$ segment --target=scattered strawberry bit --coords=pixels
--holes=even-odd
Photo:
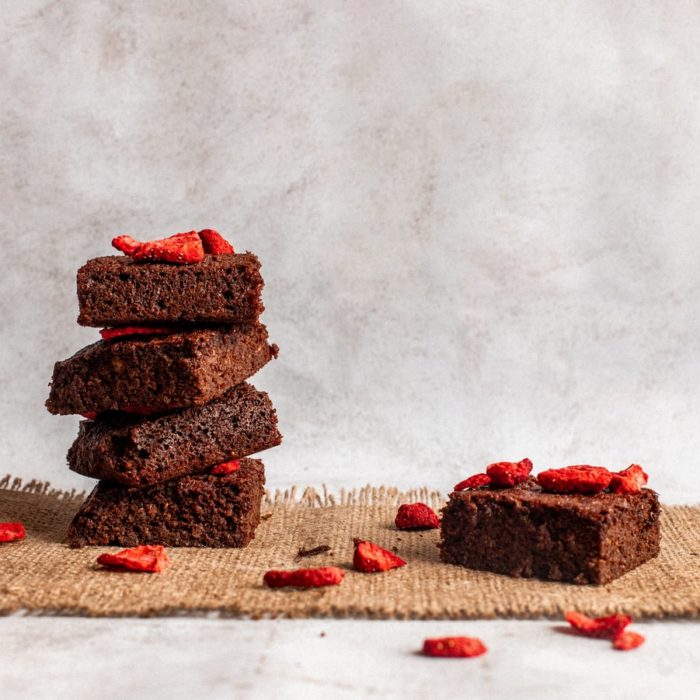
[[[631,631],[624,631],[617,635],[613,640],[613,646],[615,649],[625,651],[634,649],[642,645],[645,641],[645,637],[638,633]]]
[[[459,491],[471,488],[476,488],[489,485],[491,482],[491,477],[485,473],[477,473],[460,482],[454,486],[454,491]]]
[[[316,568],[311,568],[292,570],[270,570],[265,573],[263,580],[266,585],[272,588],[286,587],[307,588],[319,587],[331,585],[339,585],[344,577],[344,571],[337,567],[320,567]]]
[[[230,461],[221,463],[217,465],[211,469],[210,474],[217,475],[223,475],[232,473],[240,469],[240,460],[232,460]]]
[[[126,326],[115,328],[107,328],[100,330],[100,335],[104,341],[110,341],[124,337],[140,336],[163,335],[171,334],[176,331],[172,327],[162,326]]]
[[[85,412],[80,415],[89,420],[96,420],[99,414],[96,412]]]
[[[440,528],[440,520],[437,514],[427,505],[421,502],[410,504],[404,504],[399,507],[395,520],[395,524],[398,529],[406,530],[427,529]]]
[[[295,558],[297,560],[303,558],[316,556],[325,553],[330,552],[331,548],[329,545],[321,545],[308,549],[300,548]]]
[[[175,234],[167,238],[146,242],[139,242],[129,236],[120,236],[112,240],[113,246],[137,261],[164,262],[183,264],[189,264],[201,262],[204,258],[205,253],[201,239],[196,231]]]
[[[467,637],[446,637],[442,638],[424,639],[423,652],[424,656],[437,657],[467,658],[480,656],[487,652],[487,648],[480,639]]]
[[[538,483],[546,490],[561,493],[571,493],[594,494],[604,491],[610,484],[613,475],[609,470],[603,467],[584,465],[575,465],[557,469],[552,469],[541,472],[537,477]]]
[[[104,553],[97,558],[97,563],[108,568],[144,572],[160,572],[164,570],[170,561],[163,545],[140,545],[114,554]]]
[[[366,573],[370,573],[381,572],[404,566],[407,563],[401,558],[395,554],[369,541],[355,539],[354,542],[355,547],[353,561],[354,568],[358,571]]]
[[[491,485],[499,487],[512,487],[526,480],[529,476],[532,470],[532,462],[527,458],[517,462],[499,462],[491,464],[487,467],[486,472],[491,479]]]
[[[220,235],[216,230],[210,229],[200,230],[198,234],[202,242],[205,254],[211,254],[215,255],[222,254],[230,254],[235,252],[233,246]]]
[[[591,618],[581,613],[574,611],[564,613],[564,618],[577,631],[586,636],[602,639],[611,639],[615,649],[622,650],[630,650],[636,648],[644,643],[645,639],[642,635],[635,632],[626,630],[627,626],[633,621],[630,616],[618,613],[606,617]]]
[[[564,614],[565,620],[577,631],[587,636],[612,639],[623,631],[633,620],[630,616],[618,613],[604,617],[592,618],[575,611],[569,611]]]
[[[0,543],[10,542],[12,541],[24,539],[26,536],[26,531],[24,525],[19,522],[2,522],[0,525]]]
[[[133,256],[141,247],[144,243],[137,241],[128,235],[122,235],[112,239],[112,245],[113,247],[129,256]]]
[[[626,469],[613,474],[609,485],[611,492],[619,494],[632,494],[639,493],[648,481],[648,476],[640,465],[634,464]]]

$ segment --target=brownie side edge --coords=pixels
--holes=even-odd
[[[243,459],[239,470],[231,474],[219,476],[207,475],[187,476],[143,489],[130,489],[100,481],[71,522],[68,531],[68,542],[72,548],[92,545],[132,547],[141,544],[160,544],[168,546],[207,547],[244,547],[253,539],[260,520],[261,501],[264,493],[264,465],[259,459]]]
[[[263,285],[258,257],[251,253],[237,254],[207,255],[201,263],[186,265],[134,261],[126,256],[109,256],[90,260],[77,271],[77,285],[79,308],[78,324],[86,326],[116,326],[140,323],[179,322],[212,323],[242,323],[255,321],[264,309],[261,296]]]
[[[206,405],[156,417],[131,419],[119,414],[81,422],[78,436],[68,452],[69,469],[85,476],[111,481],[129,487],[143,487],[185,475],[205,472],[219,463],[248,456],[280,444],[283,439],[278,429],[277,414],[268,395],[245,382]]]

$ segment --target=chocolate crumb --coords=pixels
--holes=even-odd
[[[318,555],[324,553],[329,552],[332,548],[328,545],[320,545],[310,549],[299,548],[296,558],[297,560],[305,557],[309,557]]]
[[[261,515],[261,521],[265,521],[272,517],[272,513],[268,513]]]

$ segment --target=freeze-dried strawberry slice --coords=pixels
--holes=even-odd
[[[612,478],[612,473],[604,467],[585,465],[575,465],[562,468],[546,470],[537,475],[537,481],[545,490],[560,493],[571,493],[594,494],[604,491],[609,485]]]
[[[581,613],[574,611],[568,611],[564,615],[566,621],[576,630],[584,635],[599,638],[612,639],[622,632],[633,620],[630,616],[618,613],[609,616],[594,618],[589,617]]]
[[[0,525],[0,543],[9,542],[24,539],[26,536],[26,531],[24,525],[19,522],[2,522]]]
[[[120,236],[113,239],[112,245],[135,260],[155,262],[167,262],[179,264],[189,264],[201,262],[205,256],[202,240],[196,231],[191,231],[172,235],[167,238],[146,242],[139,242],[129,236]]]
[[[164,570],[170,561],[163,545],[140,545],[135,547],[123,550],[115,554],[105,553],[97,557],[97,563],[108,568],[144,572],[160,572]]]
[[[418,502],[411,504],[404,504],[399,507],[395,520],[395,524],[398,529],[408,530],[421,529],[431,529],[440,527],[440,520],[436,513],[425,503]]]
[[[613,646],[615,649],[625,651],[634,649],[642,645],[645,641],[645,637],[638,633],[631,631],[625,631],[618,634],[613,640]]]
[[[353,561],[354,568],[358,571],[365,573],[370,573],[381,572],[404,566],[407,563],[401,558],[389,551],[369,541],[354,539],[355,547]]]
[[[113,238],[112,243],[113,247],[129,256],[132,256],[139,250],[143,243],[134,239],[128,235],[123,235]]]
[[[443,637],[424,640],[423,649],[423,654],[427,656],[436,657],[467,658],[480,656],[486,653],[487,649],[483,642],[477,638],[463,637]]]
[[[610,489],[613,493],[624,494],[632,494],[639,493],[648,481],[648,476],[640,465],[634,464],[624,470],[613,474],[609,485]]]
[[[224,475],[229,474],[240,469],[240,460],[233,460],[232,461],[224,462],[217,465],[211,469],[210,474],[217,475]]]
[[[526,480],[529,476],[532,470],[532,462],[527,458],[517,462],[499,462],[491,464],[487,467],[486,472],[491,479],[491,485],[501,487],[512,487]]]
[[[125,327],[107,328],[100,330],[100,335],[104,341],[111,341],[119,338],[137,336],[166,335],[175,332],[175,328],[164,326],[123,326]]]
[[[453,491],[459,491],[472,488],[476,488],[488,485],[492,482],[491,477],[485,473],[477,473],[465,479],[454,486]]]
[[[344,577],[344,571],[337,567],[320,567],[316,568],[312,568],[292,570],[270,570],[265,573],[263,580],[266,585],[273,588],[285,587],[308,588],[335,585],[339,585],[342,581]]]
[[[222,254],[230,254],[235,252],[233,246],[215,230],[211,229],[205,229],[197,232],[202,242],[205,254],[211,254],[215,255]]]

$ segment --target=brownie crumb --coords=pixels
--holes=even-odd
[[[308,549],[300,548],[295,559],[298,560],[302,558],[308,557],[312,557],[317,555],[329,552],[332,548],[328,545],[321,545]]]

